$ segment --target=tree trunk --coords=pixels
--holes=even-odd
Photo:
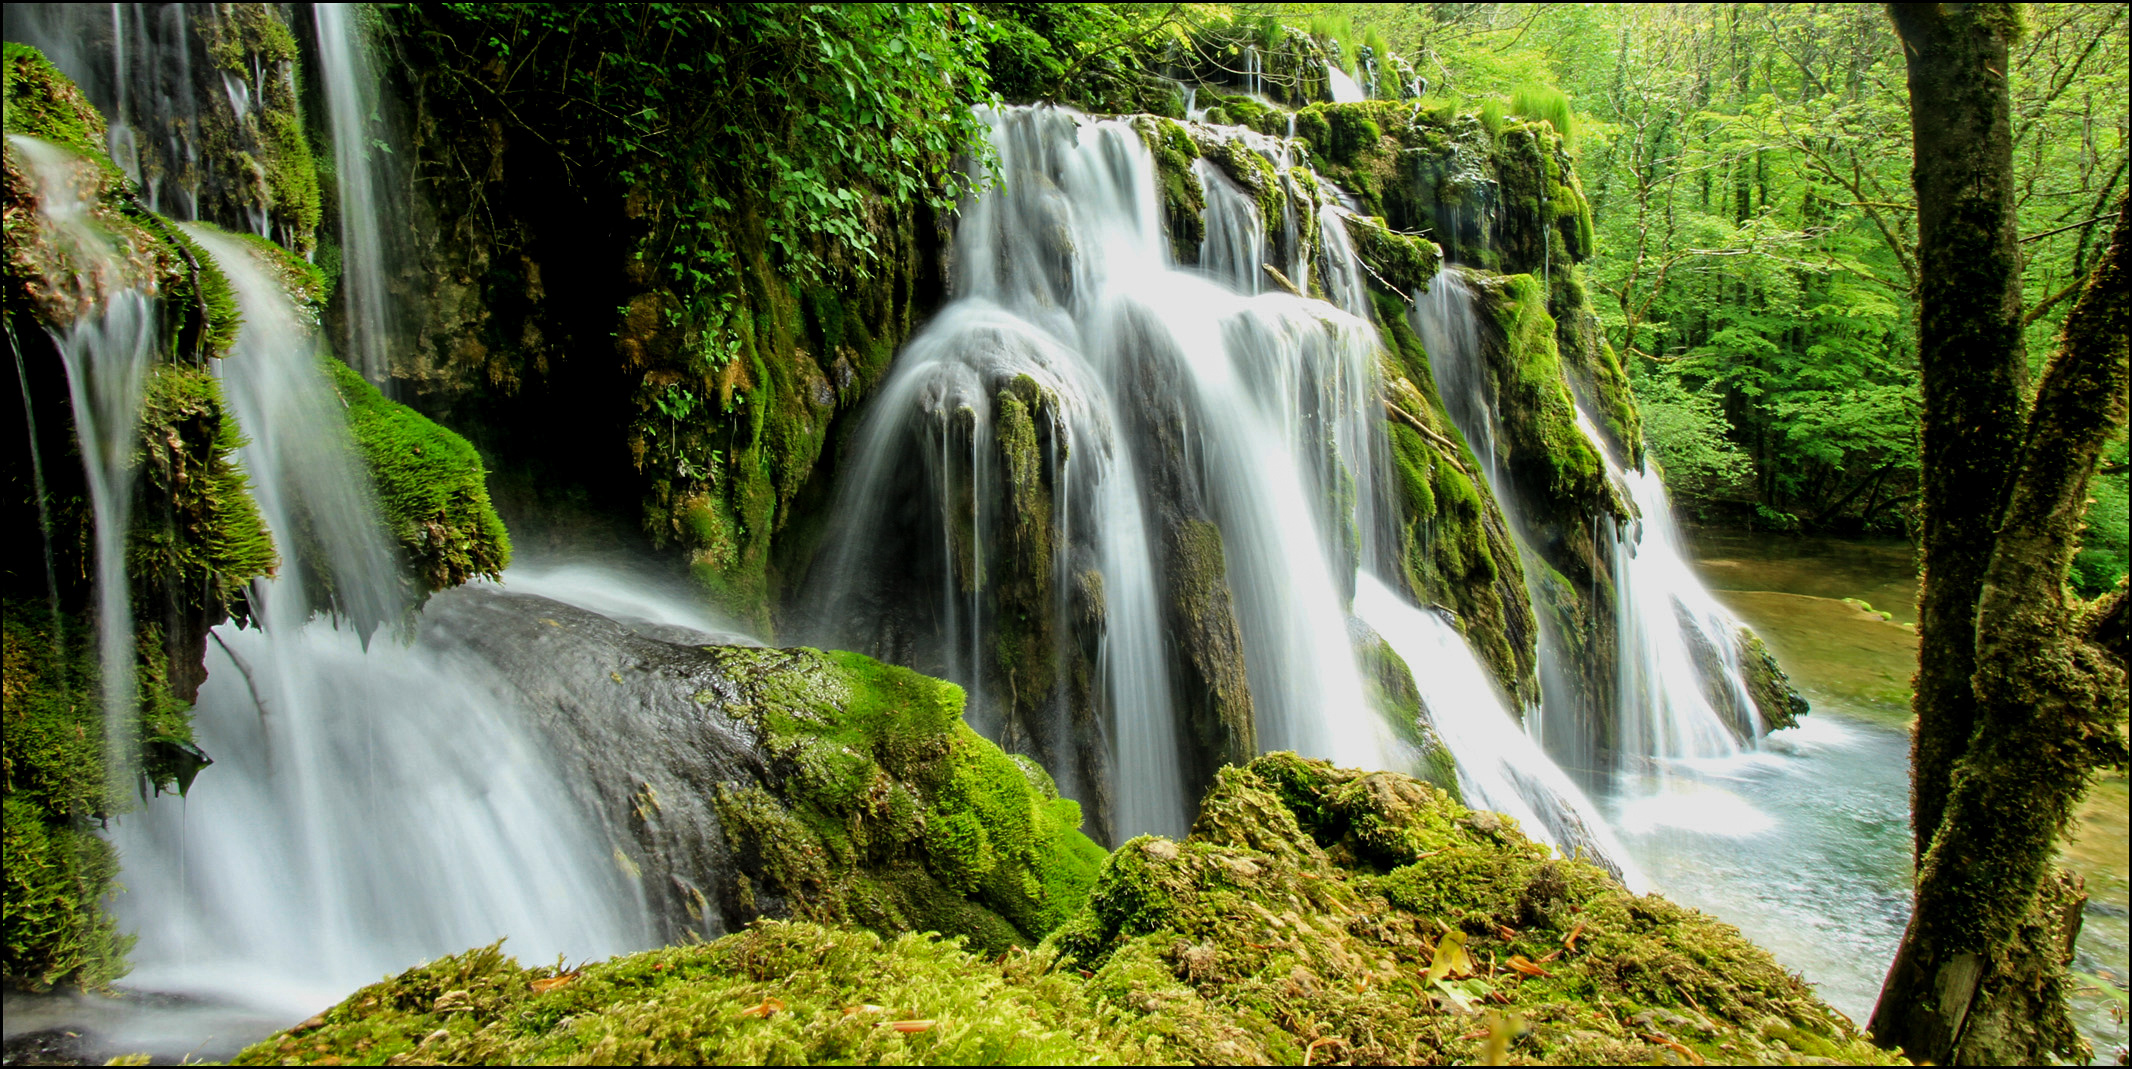
[[[1907,58],[1914,143],[1914,182],[1919,212],[1918,275],[1922,395],[1923,581],[1919,606],[1920,664],[1915,688],[1912,805],[1915,858],[1921,863],[1939,823],[1955,763],[1969,743],[1977,713],[1970,681],[1975,669],[1974,621],[1979,593],[2021,435],[2024,377],[2007,72],[2008,44],[2019,28],[2013,4],[1895,4],[1889,6]]]
[[[2126,695],[2122,656],[2092,644],[2099,607],[2069,607],[2063,583],[2078,540],[2089,480],[2104,442],[2126,417],[2125,209],[2113,248],[2085,285],[2039,394],[2033,419],[2024,421],[2018,247],[2014,230],[2006,51],[2021,27],[2015,5],[1889,5],[1908,63],[1919,217],[1920,366],[1924,398],[1921,474],[1925,522],[1913,774],[1913,819],[1919,872],[1913,914],[1872,1018],[1873,1037],[1919,1060],[1942,1064],[2041,1063],[2050,1053],[2083,1061],[2089,1056],[2066,1011],[2067,973],[2084,897],[2078,880],[2051,867],[2052,850],[2093,770],[2126,762],[2120,722]]]
[[[1919,872],[1913,914],[1872,1019],[1874,1038],[1917,1059],[1943,1064],[2041,1064],[2049,1054],[2084,1062],[2091,1056],[2067,1014],[2068,973],[2085,896],[2077,879],[2053,868],[2052,851],[2093,771],[2127,763],[2121,726],[2128,694],[2122,651],[2096,644],[2098,618],[2122,606],[2123,590],[2095,606],[2068,605],[2064,580],[2079,542],[2089,482],[2104,444],[2126,420],[2128,384],[2126,243],[2132,240],[2132,210],[2121,204],[2115,243],[2084,287],[2038,395],[1978,596],[1974,630],[1974,673],[1967,686],[1975,731],[1951,768],[1951,787]],[[1945,475],[1926,465],[1927,484]],[[1920,694],[1920,735],[1926,710]]]

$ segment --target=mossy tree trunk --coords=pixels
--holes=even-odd
[[[1918,194],[1925,522],[1913,799],[1919,862],[1914,911],[1871,1022],[1875,1040],[1933,1064],[2040,1063],[2047,1054],[2087,1058],[2065,1010],[2066,966],[2084,897],[2076,880],[2052,868],[2052,849],[2091,773],[2126,761],[2118,724],[2126,700],[2123,659],[2096,645],[2086,617],[2105,607],[2068,604],[2064,583],[2078,540],[2088,484],[2104,442],[2125,420],[2127,382],[2124,208],[2110,254],[2090,277],[2036,398],[2035,413],[2024,421],[2017,240],[2014,231],[2006,58],[2020,18],[2012,5],[1891,5],[1909,65]]]

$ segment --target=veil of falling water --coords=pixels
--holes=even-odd
[[[107,775],[123,791],[137,761],[131,749],[135,683],[131,585],[127,576],[126,535],[130,528],[137,471],[135,454],[144,388],[158,339],[157,319],[146,279],[138,278],[124,247],[89,218],[93,203],[84,190],[96,183],[93,166],[63,149],[26,136],[9,135],[6,150],[27,164],[23,169],[35,187],[43,220],[74,274],[73,283],[87,306],[79,319],[52,337],[65,367],[77,441],[85,473],[94,525],[95,608]]]
[[[981,581],[1003,566],[1001,540],[985,536],[1005,510],[988,488],[997,396],[1022,375],[1053,399],[1049,463],[1058,497],[1055,567],[1098,574],[1104,600],[1096,660],[1100,722],[1115,782],[1115,834],[1182,833],[1190,820],[1163,623],[1154,478],[1187,480],[1205,497],[1221,532],[1263,748],[1291,749],[1374,768],[1396,763],[1388,730],[1367,704],[1348,640],[1344,601],[1355,553],[1326,504],[1341,499],[1333,470],[1364,471],[1372,341],[1365,325],[1323,303],[1256,291],[1266,240],[1243,193],[1211,198],[1207,242],[1217,278],[1174,267],[1158,218],[1152,160],[1132,126],[1055,109],[1018,108],[986,113],[1004,181],[965,208],[957,234],[952,304],[904,351],[859,434],[843,481],[833,541],[817,574],[821,637],[942,671],[971,690],[974,721],[997,729],[1002,718],[984,686],[990,622]],[[1166,422],[1140,383],[1174,382],[1182,407]],[[1077,763],[1043,751],[1046,737],[1075,742],[1061,725],[1033,730],[1040,756],[1054,771]],[[1151,435],[1181,442],[1181,457],[1159,456]],[[1057,617],[1071,616],[1062,570]],[[1228,180],[1203,173],[1211,193]]]
[[[1628,471],[1581,409],[1576,424],[1603,460],[1610,478],[1639,514],[1620,531],[1600,531],[1603,543],[1611,547],[1619,641],[1615,716],[1619,731],[1619,760],[1661,769],[1668,763],[1730,757],[1753,745],[1766,729],[1747,690],[1740,664],[1738,621],[1722,608],[1694,574],[1657,470]],[[1524,536],[1500,462],[1494,381],[1484,362],[1472,288],[1461,272],[1446,269],[1414,303],[1415,323],[1449,414],[1475,449],[1515,535]],[[1552,652],[1543,631],[1541,652],[1544,682]]]
[[[243,241],[201,226],[187,229],[231,281],[245,319],[238,341],[219,369],[226,397],[250,439],[239,455],[265,519],[284,545],[281,572],[251,592],[260,629],[216,628],[195,721],[198,741],[218,762],[183,799],[161,799],[116,829],[129,892],[117,900],[121,920],[141,932],[132,984],[314,1007],[409,962],[509,935],[518,954],[587,956],[629,949],[645,939],[639,906],[607,860],[602,839],[557,784],[561,769],[529,730],[535,719],[508,681],[392,634],[406,607],[400,568],[316,349],[315,333]]]
[[[379,107],[377,82],[365,41],[349,4],[318,4],[314,6],[322,89],[326,102],[336,167],[345,315],[349,322],[343,350],[353,366],[374,384],[385,384],[389,377],[385,348],[389,310],[385,277],[381,199],[383,195],[378,146],[384,143],[373,129]]]
[[[1152,162],[1131,125],[1043,107],[986,113],[1004,182],[965,207],[956,239],[954,301],[903,353],[855,440],[829,544],[815,575],[815,636],[947,674],[970,689],[974,721],[999,733],[1007,716],[987,689],[990,611],[983,583],[1011,563],[994,528],[1006,519],[989,444],[1003,390],[1025,375],[1051,399],[1050,484],[1059,490],[1056,618],[1072,618],[1063,579],[1084,566],[1098,571],[1105,599],[1097,659],[1105,756],[1114,770],[1115,839],[1149,831],[1177,835],[1190,820],[1162,610],[1165,576],[1154,546],[1163,506],[1147,488],[1182,483],[1184,497],[1203,497],[1219,530],[1244,648],[1260,749],[1287,749],[1368,768],[1407,767],[1414,760],[1367,701],[1351,644],[1348,603],[1407,657],[1437,716],[1457,720],[1443,732],[1476,795],[1526,817],[1533,833],[1604,856],[1617,852],[1583,796],[1516,729],[1468,647],[1368,574],[1378,554],[1384,449],[1375,368],[1377,341],[1361,316],[1366,296],[1337,202],[1315,205],[1320,276],[1339,306],[1266,290],[1264,264],[1287,263],[1292,280],[1309,285],[1295,185],[1283,178],[1285,217],[1277,241],[1249,193],[1203,162],[1197,171],[1207,202],[1200,271],[1173,265],[1157,218]],[[1036,754],[1055,771],[1075,763],[1043,746],[1069,730],[1033,731]],[[1235,130],[1285,171],[1287,156],[1278,141]],[[1176,408],[1150,403],[1159,382]]]

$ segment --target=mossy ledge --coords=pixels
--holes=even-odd
[[[351,437],[373,476],[385,522],[412,569],[413,580],[422,595],[453,587],[478,577],[498,578],[509,564],[512,550],[507,530],[489,500],[486,468],[478,452],[460,435],[387,398],[340,360],[325,355],[319,361],[346,410]]]
[[[1084,907],[1034,950],[975,956],[954,940],[767,921],[708,944],[648,951],[578,968],[520,966],[491,945],[411,969],[241,1053],[239,1064],[600,1062],[1297,1063],[1891,1063],[1797,979],[1727,925],[1654,896],[1634,896],[1593,865],[1554,857],[1497,814],[1469,811],[1429,784],[1394,774],[1348,771],[1283,753],[1222,770],[1188,839],[1135,838],[1109,857]]]

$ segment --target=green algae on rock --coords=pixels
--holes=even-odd
[[[491,946],[408,970],[243,1053],[242,1063],[812,1061],[1281,1063],[1401,1064],[1478,1061],[1495,1041],[1518,1063],[1892,1063],[1790,973],[1727,925],[1654,896],[1635,896],[1591,863],[1556,857],[1497,814],[1467,810],[1437,788],[1402,775],[1344,770],[1286,753],[1222,770],[1188,839],[1136,838],[1110,855],[1084,907],[1034,951],[979,957],[925,934],[887,940],[870,933],[768,921],[707,945],[652,951],[575,969],[522,969]]]

